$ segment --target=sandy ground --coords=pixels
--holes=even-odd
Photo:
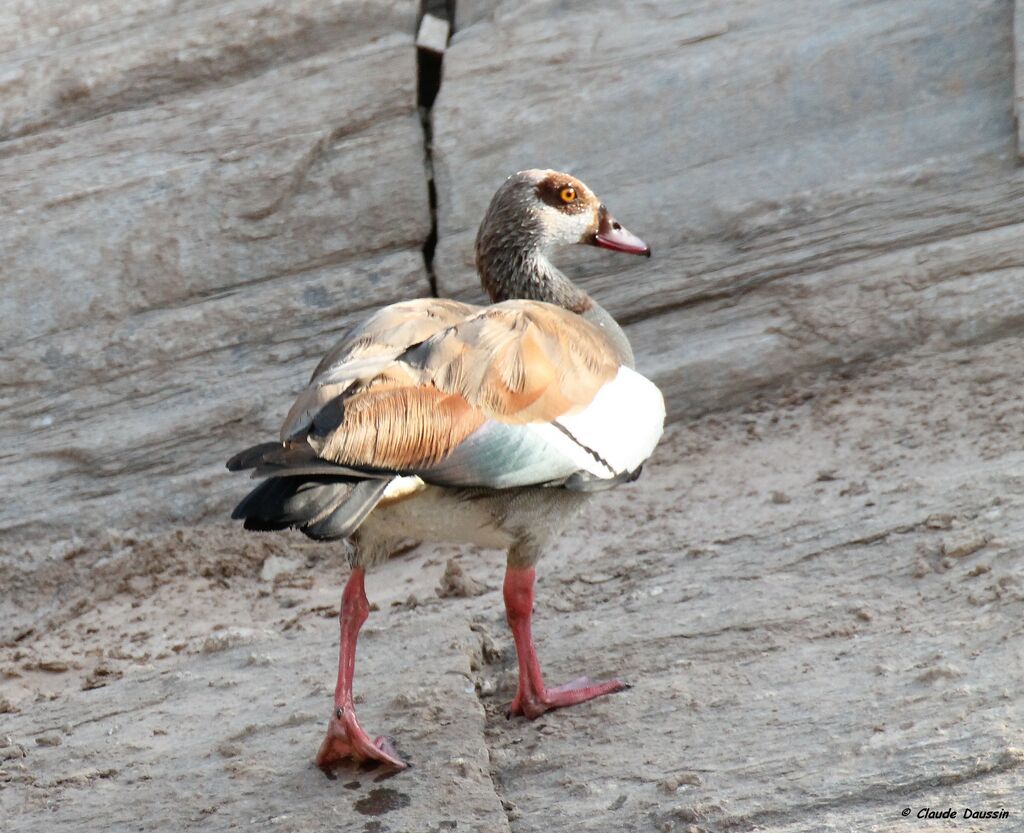
[[[514,657],[500,602],[501,553],[419,546],[371,574],[367,591],[376,608],[362,634],[356,684],[361,720],[369,731],[390,734],[415,767],[399,775],[357,766],[326,779],[311,763],[330,709],[335,672],[338,598],[347,569],[342,550],[293,536],[244,536],[228,524],[167,532],[111,531],[49,546],[7,543],[0,567],[0,814],[8,831],[226,830],[325,831],[771,831],[1024,830],[1024,450],[1024,341],[1010,338],[959,353],[910,355],[826,379],[804,379],[745,408],[673,426],[639,483],[596,497],[587,514],[541,562],[535,630],[548,681],[621,674],[633,689],[529,722],[503,715],[515,684]],[[918,821],[919,809],[956,809],[956,821]],[[1008,811],[1008,819],[963,820],[964,808]],[[450,561],[465,580],[441,581]]]

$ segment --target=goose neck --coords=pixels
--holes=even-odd
[[[580,314],[594,306],[591,297],[553,265],[544,253],[534,249],[519,251],[502,251],[478,254],[477,264],[482,286],[494,303],[515,299],[540,301],[550,303]]]

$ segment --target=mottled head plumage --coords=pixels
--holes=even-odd
[[[518,298],[550,302],[579,313],[589,310],[593,303],[587,294],[573,284],[550,262],[550,254],[559,246],[583,243],[638,254],[650,254],[646,245],[619,225],[591,189],[579,179],[567,173],[543,169],[528,169],[509,176],[495,194],[480,226],[476,241],[476,262],[483,288],[494,301]]]

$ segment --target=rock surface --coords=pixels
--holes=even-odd
[[[1018,166],[1022,20],[1008,0],[651,2],[368,0],[16,0],[0,5],[0,241],[4,249],[0,350],[0,815],[5,833],[120,830],[447,831],[653,830],[668,833],[902,831],[923,807],[1008,809],[1009,820],[956,821],[962,831],[1019,831],[1024,760],[1023,411],[1024,174]],[[328,780],[311,765],[331,704],[344,550],[291,536],[241,536],[224,514],[246,485],[221,469],[238,446],[270,436],[319,357],[353,320],[390,301],[432,292],[478,298],[469,252],[481,211],[504,174],[538,164],[573,170],[596,188],[619,218],[655,246],[651,262],[574,249],[565,267],[627,324],[641,367],[664,387],[676,422],[638,483],[595,497],[589,514],[541,562],[535,634],[549,680],[622,674],[632,690],[528,723],[503,716],[515,684],[514,654],[501,609],[501,554],[418,546],[369,576],[373,612],[360,644],[356,702],[367,730],[392,734],[415,768],[397,776],[353,767]],[[439,97],[429,114],[419,112],[414,36],[420,10],[455,16]]]
[[[421,250],[431,226],[421,127],[415,105],[414,3],[233,2],[211,4],[95,3],[77,16],[51,7],[52,19],[32,20],[48,36],[35,40],[30,26],[0,59],[5,85],[0,183],[6,218],[0,229],[5,256],[0,375],[5,481],[18,484],[18,498],[0,508],[0,529],[76,527],[87,517],[92,525],[191,522],[225,506],[223,462],[235,446],[272,433],[318,358],[351,322],[381,304],[430,293]]]
[[[1012,289],[1024,276],[1024,237],[1019,224],[1024,204],[1024,174],[1016,163],[1013,93],[1013,8],[1001,0],[929,0],[919,3],[858,4],[844,1],[691,3],[663,0],[642,3],[547,0],[529,3],[471,2],[445,57],[445,80],[433,112],[439,239],[435,268],[441,293],[477,298],[471,243],[484,206],[505,172],[540,166],[571,169],[596,189],[619,220],[652,243],[651,262],[574,250],[564,255],[573,272],[629,329],[642,368],[652,373],[668,395],[672,414],[695,413],[742,399],[799,371],[864,361],[926,343],[937,349],[993,338],[1024,324],[1024,298]]]
[[[1024,340],[1013,338],[981,348],[879,362],[853,379],[799,380],[792,393],[674,426],[642,479],[603,496],[541,563],[536,622],[537,645],[549,680],[622,674],[633,689],[529,722],[503,716],[514,689],[514,652],[500,608],[502,554],[464,549],[454,554],[462,572],[488,589],[481,595],[439,599],[434,590],[453,551],[422,546],[370,573],[367,592],[375,605],[361,641],[355,693],[367,730],[392,734],[415,767],[392,778],[353,767],[329,781],[310,763],[330,708],[336,652],[337,600],[345,569],[339,548],[313,545],[298,536],[238,536],[212,525],[187,533],[131,538],[110,535],[64,547],[44,572],[3,571],[0,664],[8,713],[0,717],[0,809],[8,831],[209,830],[468,830],[503,833],[553,830],[764,831],[771,833],[907,830],[903,808],[1008,809],[1009,821],[958,822],[958,831],[1018,831],[1024,754],[1024,706],[1017,679],[1024,660],[1024,459],[1018,439],[1023,431]]]
[[[567,268],[627,325],[642,368],[664,387],[673,417],[737,404],[801,371],[851,365],[926,344],[933,350],[987,342],[1022,326],[1024,173],[1015,165],[1013,9],[1001,0],[946,0],[866,6],[835,0],[793,6],[766,0],[721,4],[466,1],[455,5],[456,32],[445,58],[440,95],[431,112],[432,164],[424,167],[424,136],[417,111],[416,4],[251,0],[166,4],[140,0],[71,4],[11,4],[0,12],[0,123],[5,291],[0,299],[0,426],[5,480],[19,486],[0,510],[0,538],[59,537],[82,527],[193,522],[222,515],[236,491],[220,464],[237,445],[270,435],[318,357],[349,324],[377,305],[430,292],[480,298],[471,264],[471,239],[488,198],[506,172],[537,163],[572,169],[596,187],[620,218],[655,245],[652,261],[578,250],[566,253]],[[429,172],[436,182],[438,243],[430,274],[420,253],[432,232]]]

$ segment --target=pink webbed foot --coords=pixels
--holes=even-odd
[[[335,693],[335,712],[328,725],[327,733],[315,759],[317,765],[327,773],[334,765],[346,759],[358,761],[374,760],[400,770],[409,766],[399,755],[392,742],[382,735],[372,741],[356,720],[352,689],[358,633],[369,612],[369,605],[365,593],[363,567],[355,567],[343,592],[340,616],[340,628],[341,632],[338,677]]]
[[[583,676],[559,686],[543,689],[539,692],[532,691],[528,686],[521,685],[508,710],[509,715],[522,715],[532,720],[550,710],[579,704],[610,693],[630,688],[628,684],[617,679],[601,682],[595,682]]]
[[[329,723],[326,736],[320,747],[315,760],[318,767],[325,771],[329,770],[335,765],[346,759],[351,759],[358,762],[373,760],[398,769],[404,769],[409,766],[399,755],[392,742],[386,736],[380,736],[372,741],[359,724],[352,709],[339,708]]]
[[[603,695],[630,687],[618,679],[596,683],[585,677],[581,677],[560,686],[549,688],[545,686],[532,638],[531,625],[534,595],[535,573],[533,567],[519,568],[510,566],[507,570],[503,590],[508,621],[515,641],[519,671],[519,686],[515,697],[509,708],[509,715],[520,714],[533,719],[550,710],[579,704]]]

